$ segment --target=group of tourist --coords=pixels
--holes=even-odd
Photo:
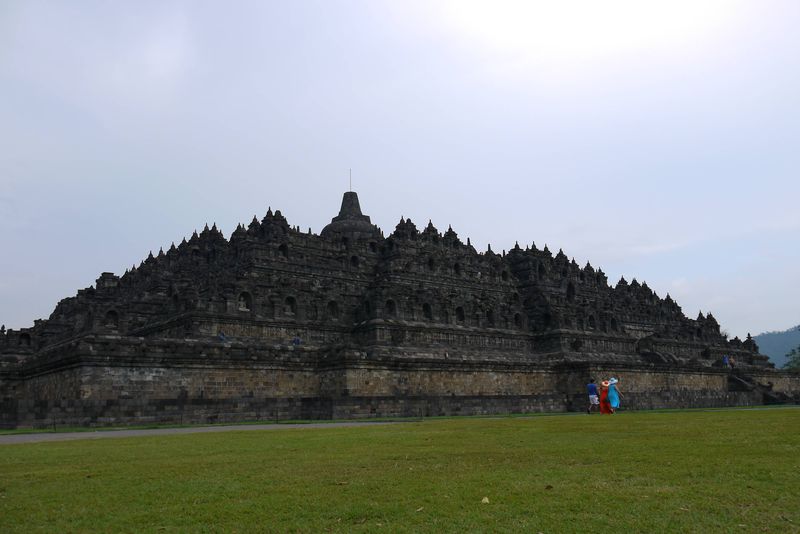
[[[587,410],[587,414],[591,414],[593,410],[597,410],[602,414],[614,414],[619,407],[622,396],[618,386],[619,381],[616,377],[612,377],[607,380],[603,380],[599,385],[599,389],[593,377],[587,385],[589,400],[589,404]]]

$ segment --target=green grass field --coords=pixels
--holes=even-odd
[[[488,419],[484,418],[443,419],[364,428],[284,429],[0,446],[0,532],[181,532],[324,531],[580,532],[800,532],[800,410],[789,408],[745,411],[688,412]]]

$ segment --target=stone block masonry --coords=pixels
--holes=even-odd
[[[670,296],[659,297],[644,283],[622,279],[611,287],[603,271],[532,244],[497,253],[490,248],[480,253],[451,228],[441,233],[429,222],[422,230],[404,217],[388,237],[363,214],[356,193],[345,193],[339,214],[317,235],[290,225],[279,210],[237,227],[227,240],[214,225],[146,259],[120,276],[102,272],[95,285],[59,302],[50,317],[22,330],[0,329],[0,426],[103,425],[510,413],[585,410],[587,379],[618,376],[628,409],[735,406],[798,401],[800,376],[772,369],[752,338],[727,340],[711,313],[690,320]],[[736,361],[735,369],[723,366],[723,355]]]

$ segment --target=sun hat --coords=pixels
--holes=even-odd
[[[604,387],[608,387],[610,384],[611,383],[607,380],[605,380],[601,382],[601,385]]]
[[[615,384],[619,382],[616,378],[613,377],[608,380],[609,384],[610,385],[611,385]]]

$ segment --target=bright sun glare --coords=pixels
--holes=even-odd
[[[531,59],[558,60],[573,58],[606,56],[650,50],[669,50],[695,46],[701,41],[712,38],[741,13],[741,4],[734,0],[675,0],[667,1],[631,0],[552,0],[548,1],[526,0],[446,0],[442,5],[444,22],[462,36],[499,52],[523,54]]]

